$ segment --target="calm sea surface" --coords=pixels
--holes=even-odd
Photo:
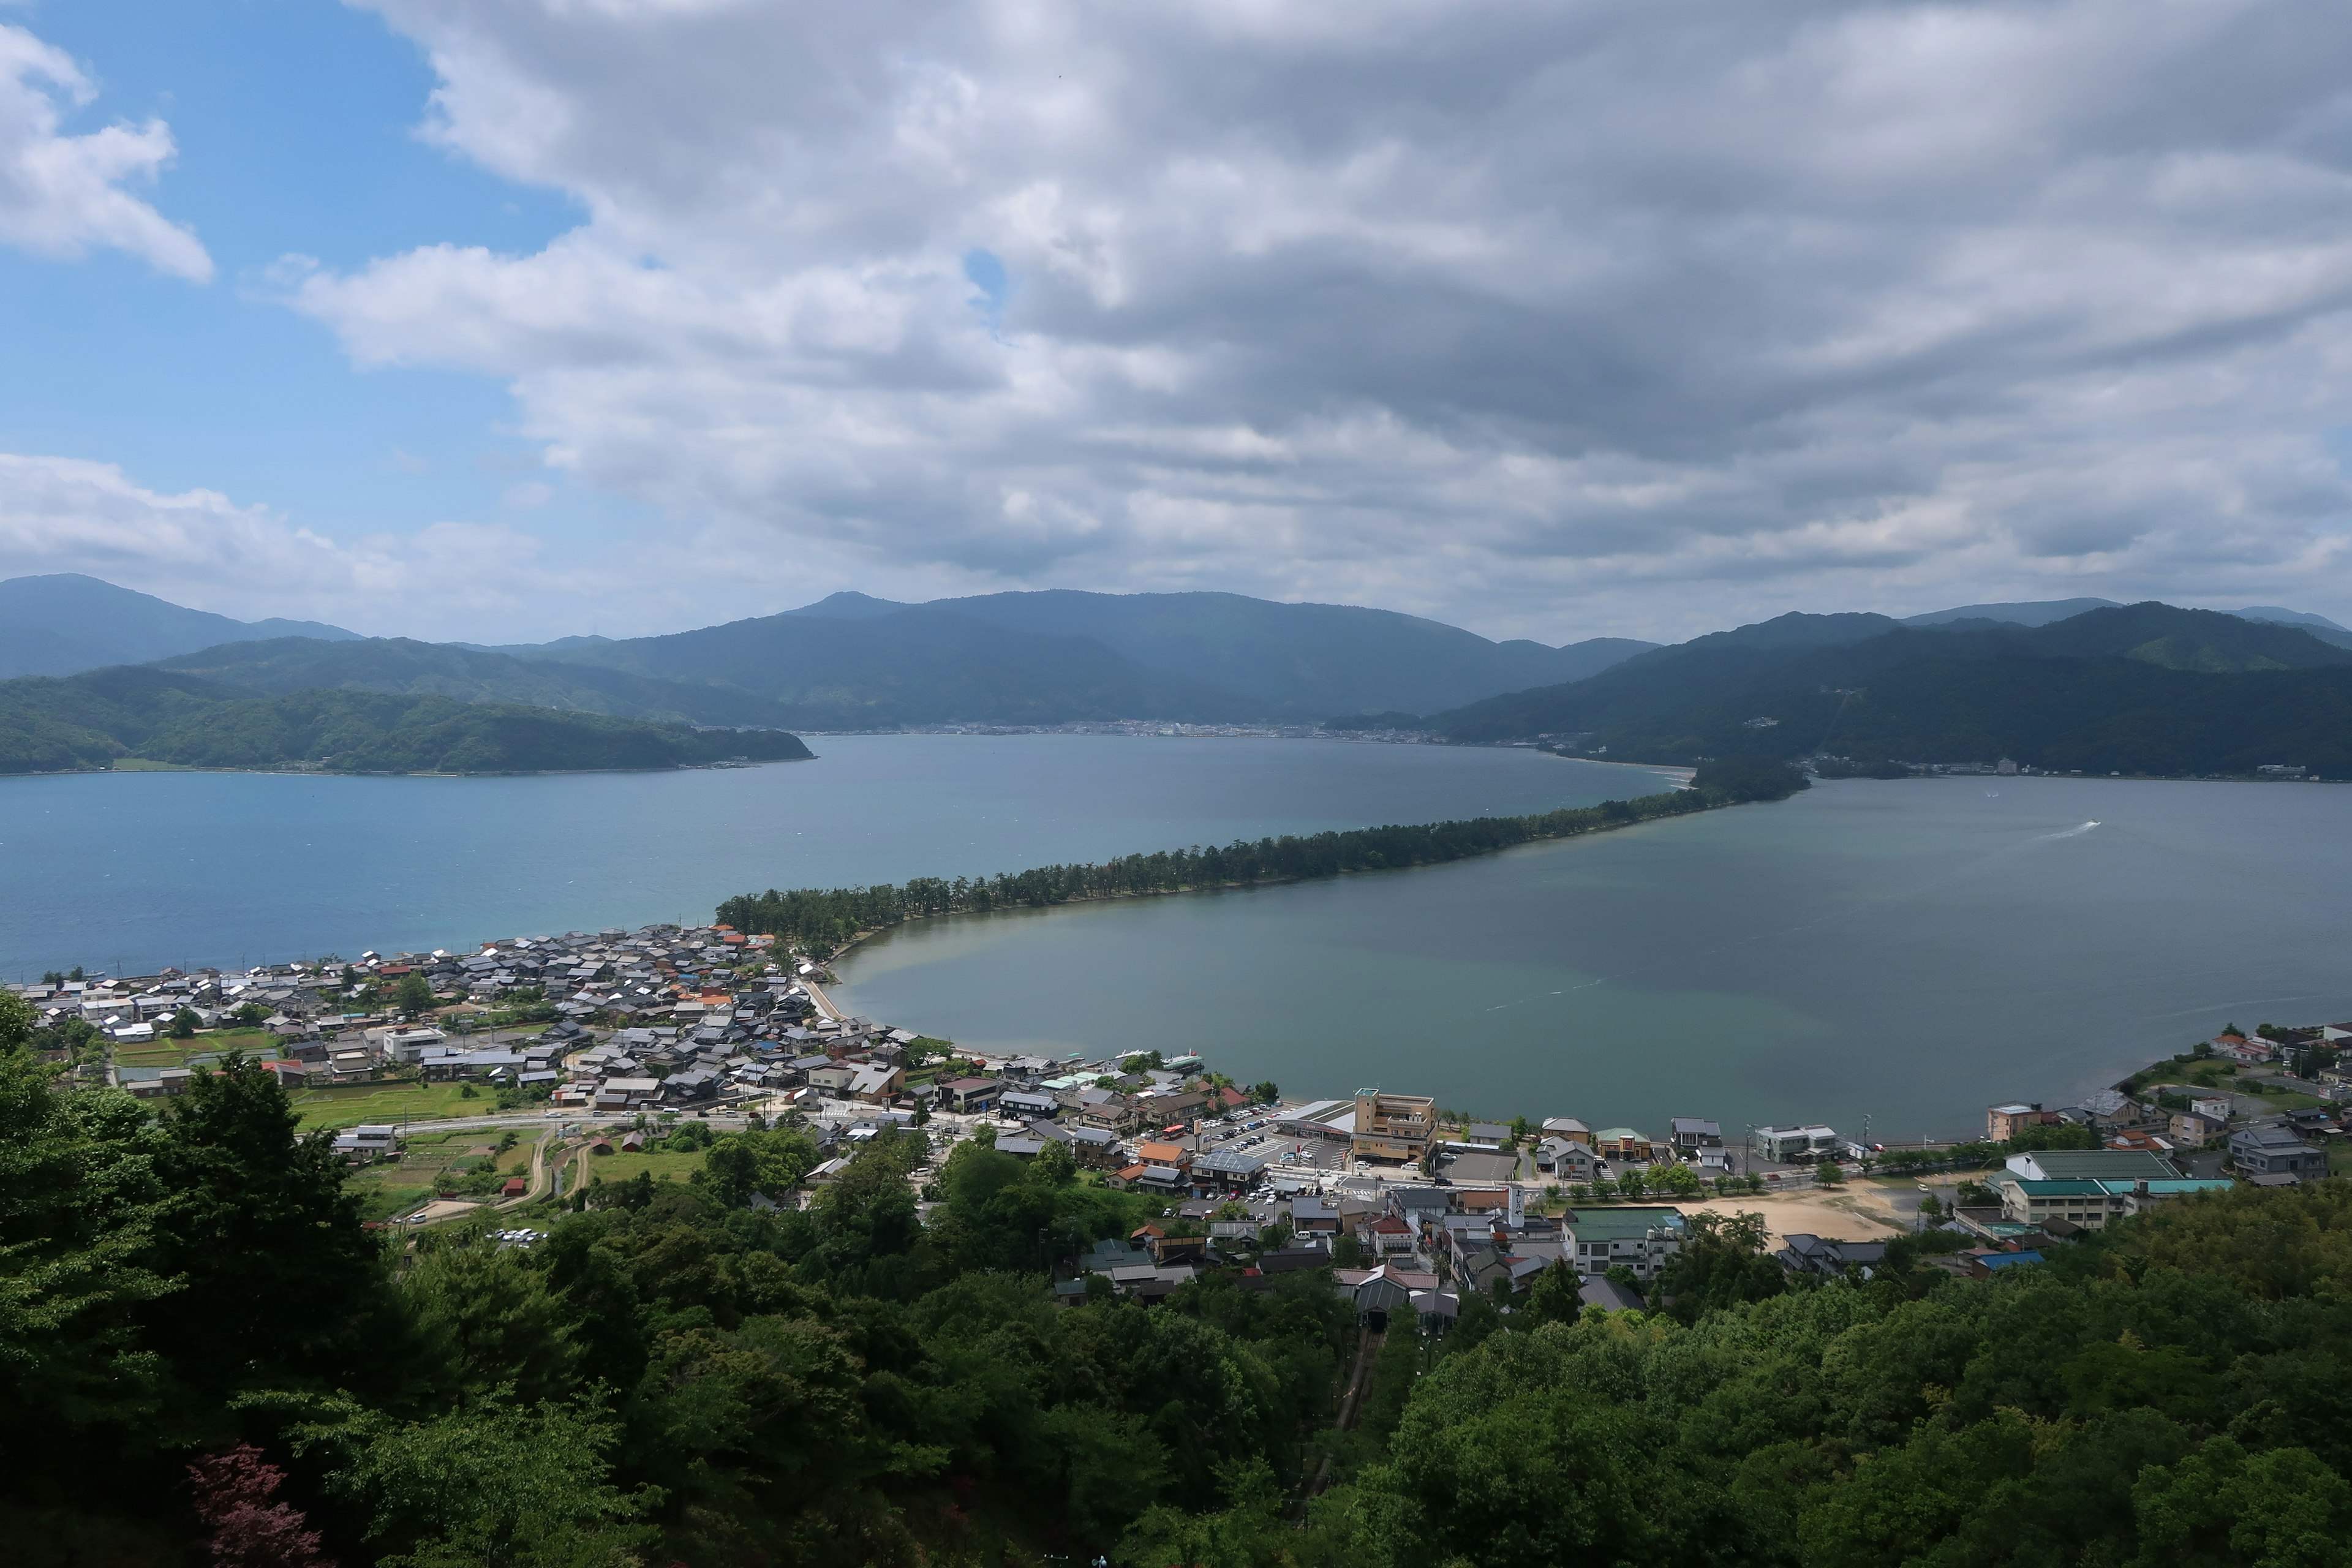
[[[1657,1130],[1669,1115],[1711,1115],[1730,1125],[1813,1117],[1895,1138],[1970,1131],[1992,1098],[2062,1099],[2221,1026],[2352,1017],[2352,790],[2331,786],[1991,779],[1828,784],[1796,798],[1444,867],[1300,886],[924,923],[877,942],[846,961],[842,999],[859,1012],[975,1044],[1202,1050],[1238,1077],[1334,1095],[1375,1082],[1485,1113],[1570,1114]],[[0,780],[0,974],[79,964],[115,971],[436,946],[560,930],[701,918],[734,891],[976,873],[1264,834],[1587,804],[1657,788],[1654,775],[1507,750],[1387,747],[1326,742],[1028,736],[821,738],[819,761],[736,771],[468,780],[133,773]]]
[[[1666,1117],[1697,1114],[1742,1124],[1819,1119],[1885,1139],[1979,1131],[1985,1103],[2013,1096],[2055,1103],[2221,1027],[2352,1016],[2352,791],[2341,787],[2076,780],[1954,780],[1822,784],[1799,797],[1443,867],[1317,884],[929,922],[875,942],[845,962],[838,999],[856,1011],[973,1044],[1200,1050],[1244,1081],[1270,1077],[1293,1092],[1343,1094],[1373,1083],[1496,1117],[1563,1115],[1663,1131]]]
[[[1564,762],[1521,750],[1423,748],[1316,742],[1063,736],[818,737],[819,760],[738,770],[472,779],[350,778],[240,773],[111,773],[0,779],[0,977],[80,965],[116,973],[465,944],[488,938],[708,918],[724,897],[770,887],[830,886],[1015,870],[1035,865],[1286,832],[1546,809],[1658,789],[1649,771]]]

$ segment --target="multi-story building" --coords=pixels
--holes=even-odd
[[[1630,1268],[1638,1278],[1648,1279],[1681,1248],[1687,1226],[1679,1210],[1666,1205],[1582,1208],[1563,1223],[1564,1253],[1580,1275],[1600,1275],[1618,1264]]]
[[[2038,1225],[2060,1218],[2087,1229],[2103,1229],[2113,1221],[2141,1213],[2153,1205],[2189,1193],[2229,1189],[2229,1181],[2191,1179],[2160,1153],[2140,1151],[2095,1150],[2092,1151],[2042,1151],[2011,1156],[1992,1181],[2002,1198],[2002,1217],[2011,1223]]]
[[[1841,1142],[1834,1130],[1825,1125],[1814,1124],[1785,1128],[1759,1127],[1754,1129],[1758,1152],[1767,1161],[1782,1163],[1808,1163],[1835,1154]]]
[[[1349,1151],[1354,1157],[1385,1162],[1417,1163],[1428,1152],[1434,1131],[1435,1100],[1428,1097],[1389,1094],[1375,1090],[1361,1090],[1355,1098],[1355,1118]]]
[[[2323,1179],[2328,1174],[2329,1158],[2326,1151],[2305,1142],[2294,1128],[2272,1122],[2242,1129],[2230,1135],[2231,1158],[2240,1172],[2251,1175],[2291,1175],[2308,1180]]]
[[[2014,1138],[2021,1130],[2028,1126],[2057,1123],[2063,1119],[2058,1112],[2044,1110],[2040,1103],[2011,1102],[1990,1107],[1987,1111],[1987,1141],[1994,1142],[2006,1142]]]

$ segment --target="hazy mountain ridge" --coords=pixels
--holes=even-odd
[[[1141,666],[1088,639],[1013,632],[965,616],[919,608],[848,620],[785,613],[677,633],[537,652],[517,649],[518,657],[617,670],[661,680],[706,684],[751,693],[787,706],[802,727],[847,730],[961,721],[1020,724],[1150,718],[1193,721],[1229,721],[1261,716],[1242,694]]]
[[[143,663],[231,641],[294,636],[327,640],[352,639],[357,634],[321,623],[275,618],[251,623],[183,606],[76,573],[0,580],[0,679],[28,675],[66,675],[114,665]]]
[[[436,694],[398,694],[312,688],[274,696],[189,674],[147,667],[117,667],[63,678],[32,677],[0,682],[0,773],[18,773],[108,766],[130,757],[191,767],[272,768],[299,764],[352,773],[467,773],[669,767],[735,757],[780,761],[811,755],[797,737],[781,731],[698,731],[687,726],[506,703],[467,702]]]

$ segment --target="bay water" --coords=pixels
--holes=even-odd
[[[725,897],[772,888],[863,885],[923,876],[982,876],[1065,861],[1325,828],[1543,810],[1665,788],[1650,770],[1563,762],[1528,751],[1230,738],[918,735],[815,737],[816,760],[737,769],[467,778],[353,777],[233,773],[119,773],[0,778],[0,977],[13,980],[76,965],[119,973],[465,945],[487,939],[661,921],[706,922]]]
[[[1958,778],[1823,784],[1788,802],[1736,808],[1445,866],[1309,884],[923,922],[870,942],[845,961],[837,999],[858,1012],[978,1046],[1201,1052],[1234,1077],[1321,1097],[1377,1085],[1495,1119],[1565,1115],[1663,1134],[1670,1116],[1710,1116],[1738,1139],[1748,1125],[1820,1121],[1883,1141],[1980,1134],[1987,1103],[2013,1097],[2059,1105],[2221,1028],[2352,1016],[2352,790],[2322,785]]]
[[[1047,1050],[1198,1049],[1235,1077],[1325,1095],[1375,1083],[1491,1116],[1565,1114],[1659,1131],[1670,1115],[1714,1116],[1736,1137],[1746,1124],[1817,1119],[1886,1139],[1970,1132],[1993,1099],[2065,1100],[2222,1026],[2352,1017],[2351,792],[2336,786],[1990,778],[1822,784],[1797,797],[1441,867],[1286,887],[927,921],[871,942],[844,962],[838,999],[857,1012],[974,1045]],[[233,773],[129,773],[0,779],[0,975],[76,965],[120,973],[472,943],[487,938],[709,917],[733,892],[963,875],[1284,832],[1548,809],[1664,788],[1661,773],[1508,751],[1282,741],[1063,736],[819,737],[819,761],[738,770],[471,779],[379,779]]]

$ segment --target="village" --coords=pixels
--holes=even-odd
[[[1314,1100],[1236,1083],[1196,1057],[1144,1052],[1096,1059],[977,1052],[839,1011],[819,964],[755,934],[667,925],[484,942],[477,949],[112,979],[56,975],[17,987],[58,1036],[88,1042],[61,1065],[79,1080],[168,1100],[228,1048],[263,1061],[363,1179],[415,1166],[422,1184],[381,1186],[378,1224],[415,1225],[528,1216],[626,1168],[676,1179],[713,1131],[743,1127],[804,1127],[823,1158],[795,1191],[756,1195],[768,1207],[807,1202],[869,1142],[895,1130],[921,1131],[929,1149],[919,1186],[967,1139],[1021,1159],[1066,1158],[1083,1178],[1160,1197],[1160,1218],[1121,1239],[1040,1239],[1040,1261],[1065,1300],[1108,1289],[1149,1303],[1213,1267],[1253,1279],[1326,1267],[1368,1321],[1407,1313],[1441,1331],[1469,1291],[1507,1302],[1561,1264],[1589,1307],[1636,1308],[1706,1206],[1756,1215],[1792,1274],[1868,1273],[1901,1238],[1925,1261],[1976,1277],[2044,1260],[2050,1248],[2186,1194],[2315,1180],[2330,1173],[2351,1089],[2335,1058],[2352,1025],[2229,1032],[2069,1107],[2011,1101],[1988,1107],[1982,1142],[1887,1147],[1820,1125],[1750,1127],[1727,1139],[1717,1120],[1676,1116],[1662,1136],[1559,1116],[1487,1122],[1443,1111],[1433,1098],[1371,1089]],[[541,1233],[509,1223],[496,1237],[527,1246]]]

